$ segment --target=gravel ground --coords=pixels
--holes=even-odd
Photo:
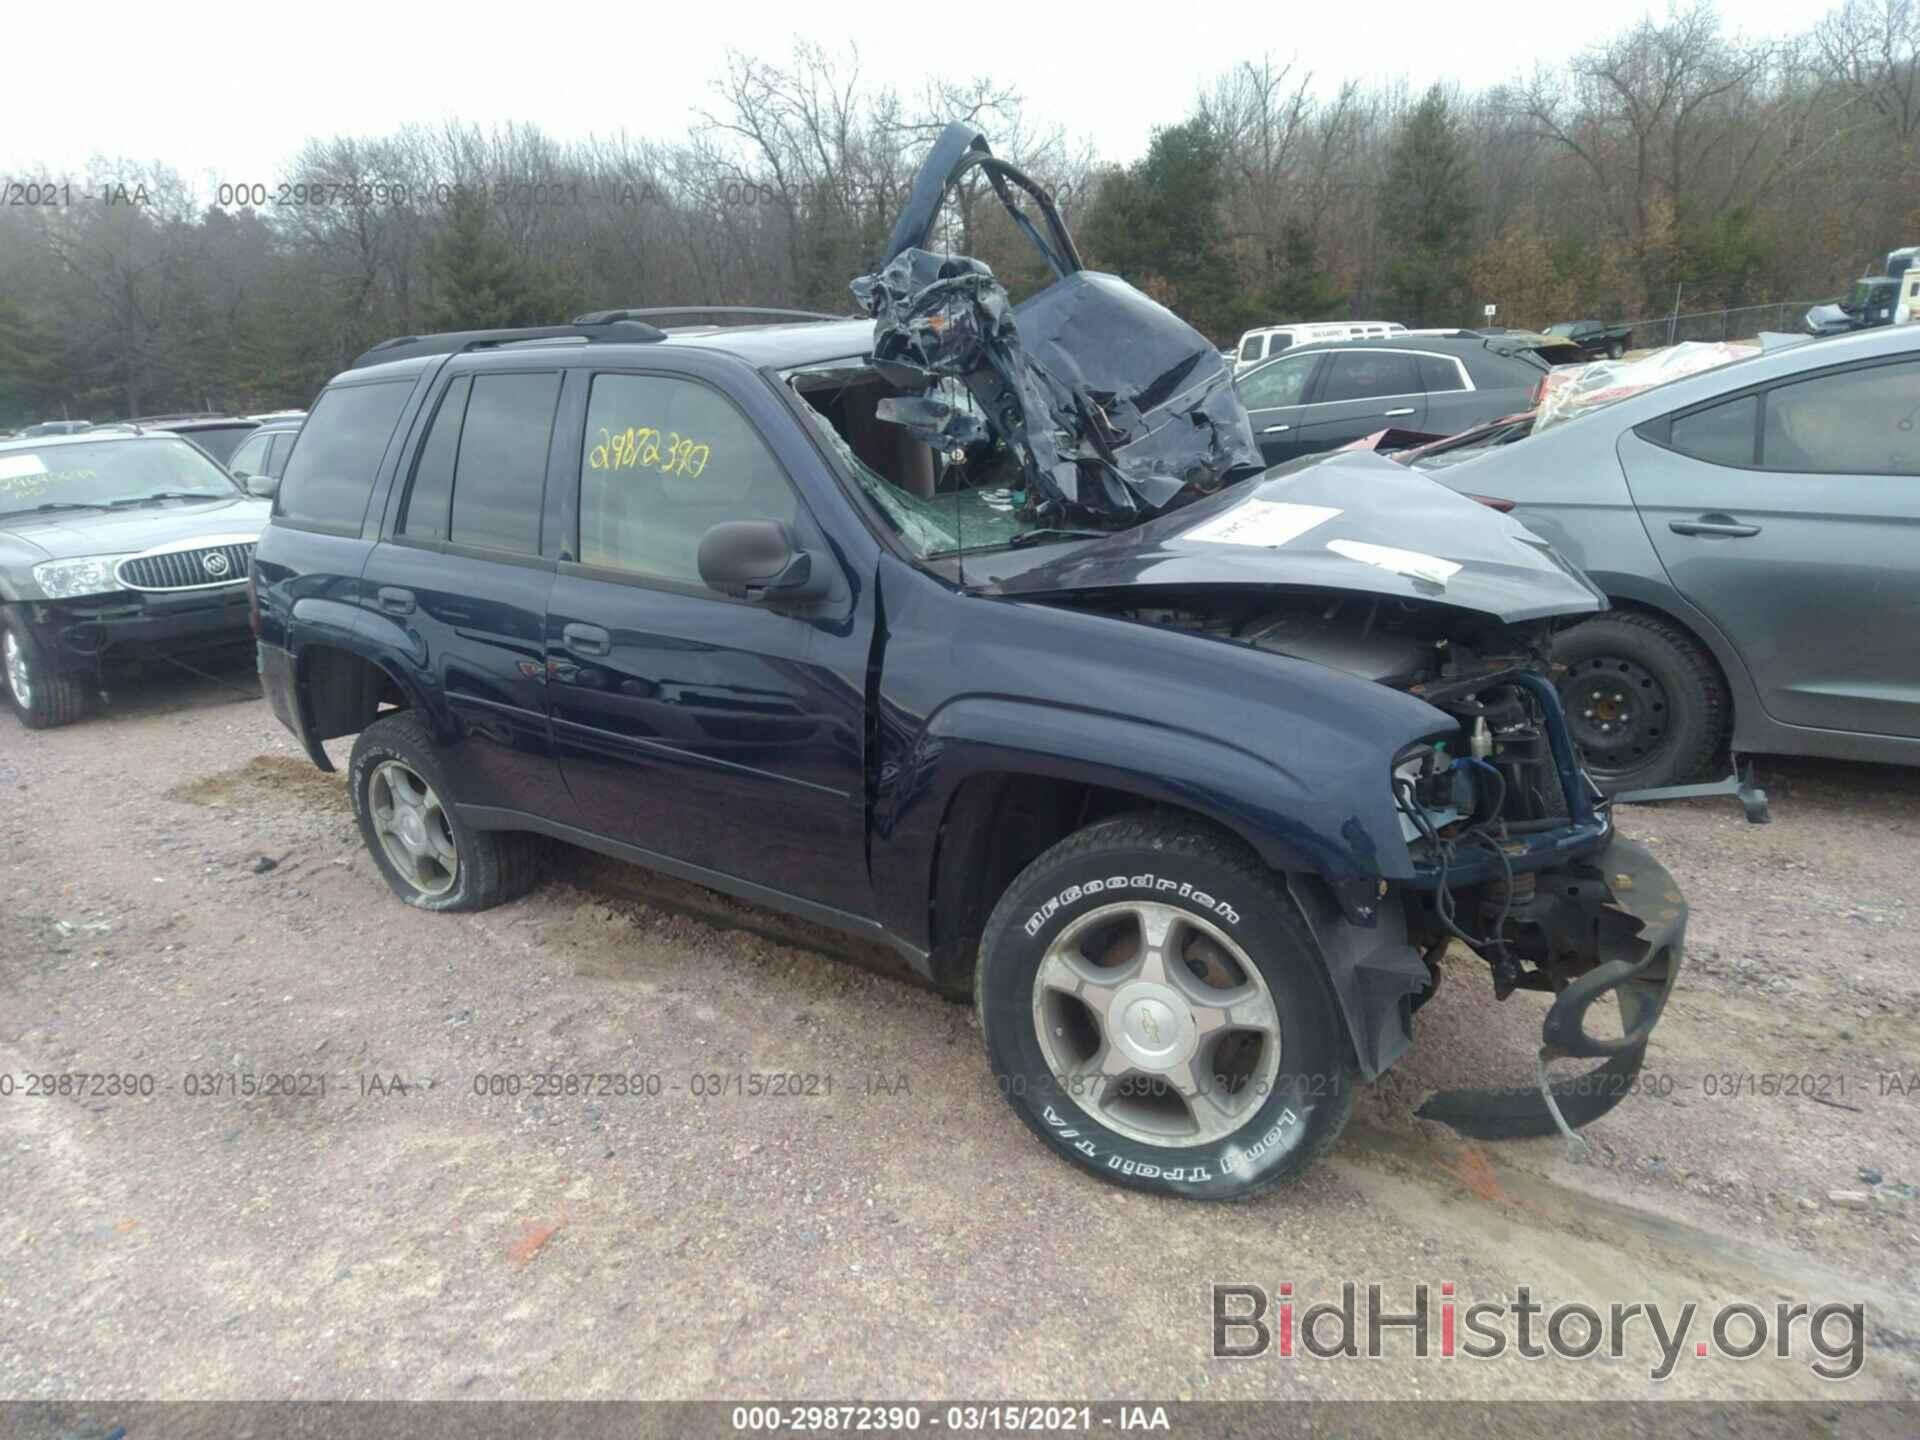
[[[1677,875],[1693,907],[1690,964],[1654,1042],[1651,1086],[1590,1129],[1592,1152],[1576,1158],[1560,1140],[1474,1145],[1413,1115],[1434,1087],[1529,1079],[1539,1006],[1521,996],[1500,1007],[1465,965],[1421,1016],[1414,1052],[1362,1100],[1347,1136],[1302,1182],[1237,1206],[1180,1204],[1110,1189],[1047,1156],[995,1093],[970,1013],[892,975],[887,961],[772,915],[568,850],[529,899],[479,916],[429,916],[394,901],[361,848],[339,778],[313,771],[240,675],[149,683],[80,727],[38,735],[1,721],[0,1068],[17,1086],[0,1104],[0,1395],[17,1398],[1189,1397],[1822,1399],[1920,1396],[1920,944],[1914,936],[1920,772],[1804,761],[1763,764],[1776,823],[1749,828],[1730,802],[1627,810],[1620,821]],[[1700,1303],[1861,1302],[1866,1319],[1865,1365],[1841,1386],[1816,1377],[1804,1336],[1791,1358],[1683,1357],[1657,1384],[1658,1345],[1641,1329],[1621,1358],[1436,1362],[1390,1331],[1386,1359],[1211,1359],[1211,1283],[1290,1284],[1304,1305],[1352,1280],[1407,1310],[1415,1282],[1456,1285],[1461,1306],[1528,1287],[1539,1301]],[[659,1076],[657,1095],[476,1094],[475,1076],[550,1073]],[[26,1097],[24,1077],[53,1071],[155,1076],[153,1094]],[[830,1095],[700,1095],[701,1078],[745,1072],[831,1076]],[[308,1076],[325,1094],[188,1094],[245,1075]]]

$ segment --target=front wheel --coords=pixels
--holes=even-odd
[[[75,677],[59,672],[28,629],[15,618],[0,624],[0,659],[4,660],[6,696],[20,723],[30,729],[47,729],[67,725],[81,718],[86,709],[87,691]]]
[[[1057,1154],[1112,1183],[1202,1200],[1239,1198],[1297,1174],[1335,1141],[1350,1112],[1353,1096],[1346,1040],[1313,939],[1274,875],[1237,840],[1182,817],[1120,817],[1086,828],[1041,855],[1008,887],[988,923],[975,976],[976,1003],[996,1081],[1023,1121]]]

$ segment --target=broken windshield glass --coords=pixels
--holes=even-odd
[[[971,398],[956,386],[947,385],[929,399],[901,399],[875,370],[862,366],[810,368],[789,373],[788,379],[806,403],[804,413],[906,547],[920,559],[1008,545],[1017,536],[1041,527],[1029,512],[1018,466],[1009,461],[1003,444],[982,426],[973,440],[936,452],[909,430],[887,422],[887,413],[894,405],[933,406],[960,416],[974,416]]]

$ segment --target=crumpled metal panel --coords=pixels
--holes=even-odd
[[[1046,523],[1132,523],[1264,468],[1244,407],[1232,386],[1232,367],[1203,334],[1119,278],[1082,269],[1057,215],[1038,187],[992,156],[976,130],[956,124],[942,137],[915,184],[912,205],[894,230],[895,251],[877,271],[852,282],[853,294],[875,319],[874,367],[910,396],[882,402],[879,414],[945,452],[996,434],[1020,457],[1035,517]],[[1016,217],[1008,183],[1027,189],[1042,212],[1048,233],[1027,221],[1022,225],[1060,279],[1016,307],[984,262],[923,248],[946,188],[964,169],[981,167]],[[973,405],[954,404],[953,384],[963,386]]]

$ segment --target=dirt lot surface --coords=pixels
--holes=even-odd
[[[1650,1087],[1593,1127],[1583,1159],[1557,1139],[1478,1146],[1412,1115],[1434,1087],[1530,1078],[1539,1006],[1498,1005],[1464,965],[1422,1015],[1414,1053],[1363,1099],[1346,1139],[1300,1183],[1241,1205],[1185,1205],[1112,1190],[1048,1157],[996,1094],[969,1011],[818,947],[845,947],[780,919],[568,850],[531,898],[476,917],[425,915],[393,900],[362,849],[339,778],[313,771],[239,676],[149,684],[77,728],[32,735],[1,718],[0,1070],[15,1086],[0,1102],[0,1396],[29,1397],[1463,1397],[1817,1399],[1920,1396],[1920,878],[1920,772],[1792,760],[1763,765],[1776,823],[1749,828],[1730,802],[1626,810],[1620,824],[1671,867],[1692,903],[1691,960],[1654,1044]],[[1334,1300],[1349,1279],[1408,1310],[1416,1282],[1474,1299],[1663,1303],[1861,1302],[1866,1360],[1851,1381],[1822,1381],[1804,1335],[1790,1358],[1683,1354],[1664,1383],[1649,1381],[1660,1347],[1641,1329],[1620,1358],[1423,1361],[1392,1331],[1386,1359],[1210,1358],[1213,1281]],[[151,1095],[27,1096],[27,1076],[77,1073],[155,1077]],[[533,1074],[546,1073],[659,1077],[659,1094],[535,1096]],[[831,1077],[830,1095],[698,1094],[741,1072]],[[305,1094],[233,1094],[253,1076],[308,1077]]]

